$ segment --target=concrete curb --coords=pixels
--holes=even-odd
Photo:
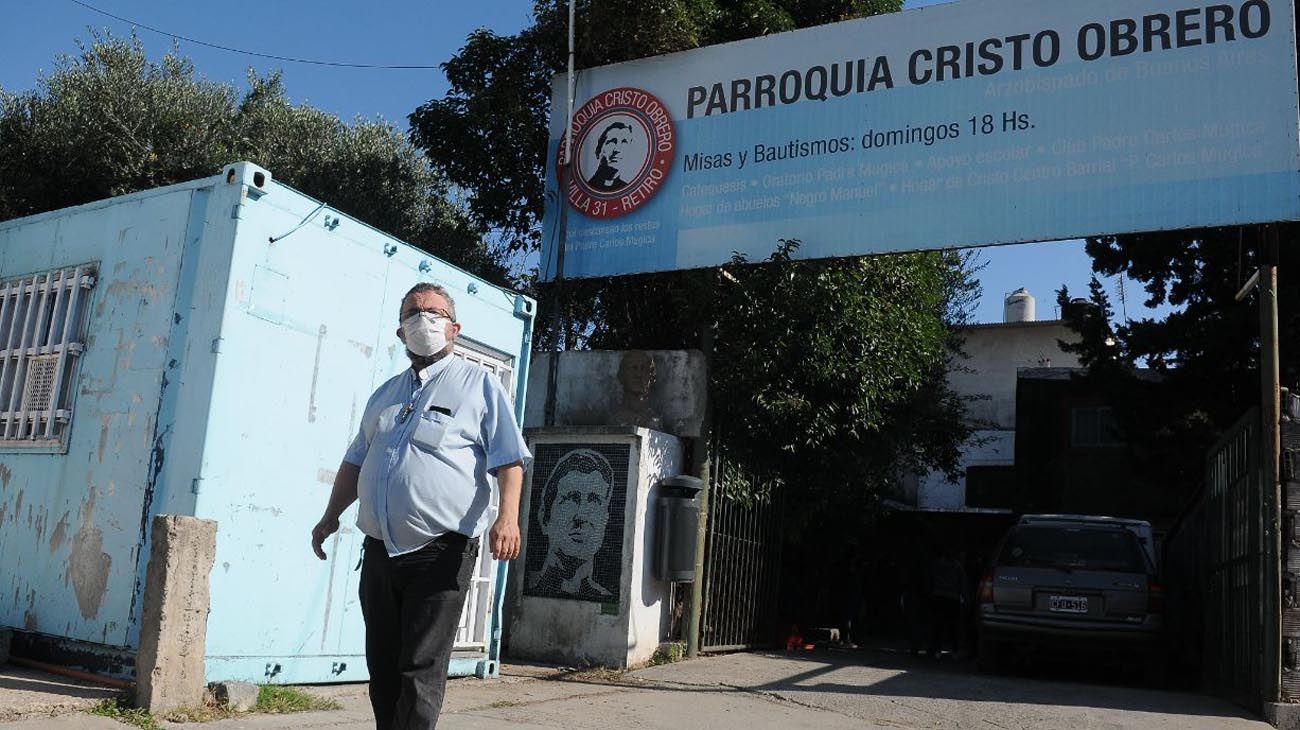
[[[1280,703],[1266,703],[1264,707],[1264,714],[1265,720],[1280,730],[1300,730],[1300,705]]]

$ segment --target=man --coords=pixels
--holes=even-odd
[[[468,586],[471,582],[491,496],[488,474],[496,475],[499,492],[499,515],[488,533],[493,558],[511,561],[519,552],[518,504],[525,462],[531,460],[503,387],[489,372],[451,355],[461,326],[456,320],[454,300],[444,288],[424,282],[413,287],[402,300],[397,336],[404,344],[412,367],[383,384],[367,402],[359,431],[341,463],[325,513],[312,532],[312,548],[324,560],[323,542],[338,529],[338,516],[359,498],[358,527],[365,535],[360,585],[372,703],[377,730],[428,730],[436,726],[443,700],[449,660]]]
[[[614,192],[628,185],[636,170],[627,168],[639,162],[631,160],[627,156],[632,144],[633,127],[625,122],[615,121],[608,125],[600,134],[594,151],[599,164],[596,170],[587,181],[594,190],[605,192]]]
[[[615,593],[596,581],[594,558],[604,542],[613,482],[613,470],[605,456],[591,449],[576,449],[565,454],[552,471],[544,487],[538,516],[541,529],[547,540],[547,553],[541,568],[528,576],[529,594],[599,601],[613,600]]]
[[[950,547],[944,549],[928,568],[929,615],[931,623],[929,647],[931,658],[938,658],[949,648],[955,656],[964,651],[964,638],[961,632],[963,622],[962,617],[965,606],[965,591],[966,579],[963,565],[964,555]]]

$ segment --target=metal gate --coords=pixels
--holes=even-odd
[[[1275,492],[1267,481],[1260,409],[1252,409],[1210,449],[1207,460],[1204,523],[1205,574],[1204,633],[1204,676],[1208,688],[1256,711],[1278,698],[1278,598],[1279,562],[1276,550],[1277,505]]]
[[[1288,416],[1282,423],[1282,477],[1281,498],[1283,502],[1280,523],[1281,570],[1278,602],[1281,608],[1280,663],[1280,682],[1278,702],[1300,702],[1300,519],[1296,519],[1300,511],[1300,398],[1290,394],[1284,400],[1284,408]]]
[[[777,634],[778,604],[782,546],[783,490],[776,489],[759,498],[745,498],[730,495],[724,479],[719,479],[709,497],[708,527],[705,558],[705,588],[700,645],[703,651],[739,650],[775,644],[779,639]]]

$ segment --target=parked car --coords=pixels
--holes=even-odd
[[[980,581],[978,593],[978,661],[982,670],[996,669],[1008,647],[1025,646],[1044,651],[1067,649],[1108,652],[1141,664],[1149,681],[1158,681],[1164,668],[1163,617],[1164,590],[1158,582],[1151,554],[1138,535],[1151,535],[1149,523],[1092,516],[1027,515],[1005,535],[995,554],[990,568]]]
[[[1144,520],[1098,516],[1092,516],[1061,514],[1037,514],[1022,516],[1020,524],[1045,524],[1086,522],[1090,524],[1109,524],[1122,526],[1134,533],[1152,565],[1158,567],[1161,563],[1151,524]]]

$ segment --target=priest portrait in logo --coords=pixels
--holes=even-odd
[[[671,170],[676,149],[675,134],[668,109],[651,93],[632,87],[619,87],[599,92],[575,111],[555,150],[554,169],[570,207],[588,219],[613,219],[636,210],[653,198]],[[619,245],[649,244],[650,237],[630,237]]]
[[[636,143],[634,127],[623,121],[613,121],[606,126],[598,137],[594,152],[597,167],[591,176],[587,178],[587,183],[593,190],[601,192],[615,192],[627,186],[636,175],[643,161],[633,150],[641,146]]]

